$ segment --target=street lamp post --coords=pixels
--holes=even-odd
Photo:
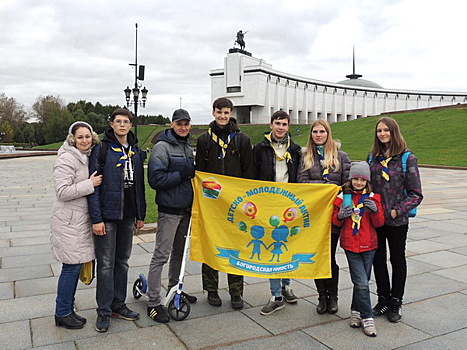
[[[130,63],[129,66],[134,66],[135,76],[134,88],[130,90],[129,86],[124,90],[126,102],[127,107],[134,106],[134,118],[135,136],[137,139],[137,131],[138,119],[137,121],[138,113],[138,105],[144,108],[147,98],[148,90],[146,87],[140,88],[142,84],[137,81],[143,81],[144,79],[145,65],[139,65],[138,67],[137,58],[138,29],[138,25],[136,22],[135,27],[136,34],[135,55],[135,63]],[[141,93],[141,100],[140,97],[140,91]]]

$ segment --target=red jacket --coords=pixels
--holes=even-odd
[[[376,249],[378,245],[377,235],[375,228],[379,227],[384,225],[384,214],[381,203],[381,198],[379,194],[373,194],[369,198],[375,202],[378,209],[377,213],[372,213],[367,209],[365,210],[360,222],[360,228],[357,234],[353,236],[352,220],[350,217],[341,221],[337,218],[339,210],[342,204],[342,197],[337,197],[334,202],[334,207],[332,219],[332,224],[341,228],[340,239],[340,244],[343,249],[358,253],[370,250]],[[357,205],[360,199],[362,191],[352,191],[352,198],[354,205]]]

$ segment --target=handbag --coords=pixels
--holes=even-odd
[[[80,275],[79,273],[79,278],[83,283],[87,285],[91,284],[95,276],[95,260],[91,260],[91,261],[81,264]]]

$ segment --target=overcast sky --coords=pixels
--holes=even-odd
[[[129,64],[135,61],[135,23],[138,23],[138,63],[146,66],[145,85],[149,91],[146,109],[139,110],[143,114],[162,114],[169,117],[180,104],[191,113],[194,123],[205,123],[211,121],[210,70],[223,67],[223,59],[233,44],[237,30],[249,31],[245,36],[246,50],[272,64],[273,69],[292,74],[332,82],[342,81],[352,70],[352,45],[356,47],[356,73],[387,88],[397,88],[413,90],[466,91],[467,73],[465,34],[467,2],[459,0],[430,1],[422,0],[284,0],[161,1],[157,0],[122,1],[86,0],[0,0],[0,90],[29,109],[39,95],[59,96],[67,103],[81,100],[116,105],[124,105],[124,88],[134,85],[134,70]]]

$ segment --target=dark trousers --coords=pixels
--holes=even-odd
[[[219,272],[208,265],[203,263],[202,266],[202,275],[203,289],[209,292],[213,292],[218,290]],[[228,277],[229,293],[231,297],[236,296],[243,296],[243,281],[244,279],[242,275],[227,274]]]
[[[375,254],[373,263],[374,269],[374,273],[377,286],[377,294],[386,298],[395,297],[402,300],[404,293],[407,274],[407,266],[405,253],[408,225],[396,226],[389,226],[385,225],[376,229],[378,238],[378,247]],[[392,284],[390,280],[387,263],[387,246],[389,247],[390,261],[392,269]]]
[[[96,274],[97,278],[96,299],[98,307],[97,312],[98,315],[111,315],[113,309],[123,306],[125,303],[127,292],[128,271],[129,267],[128,261],[131,255],[133,234],[135,230],[135,218],[116,221],[105,222],[106,235],[100,236],[94,235],[94,239],[97,264]]]
[[[317,290],[319,294],[324,294],[337,295],[338,293],[339,270],[339,266],[337,265],[336,258],[336,252],[339,238],[339,234],[332,232],[331,235],[331,267],[332,277],[327,279],[315,279],[315,283]]]

